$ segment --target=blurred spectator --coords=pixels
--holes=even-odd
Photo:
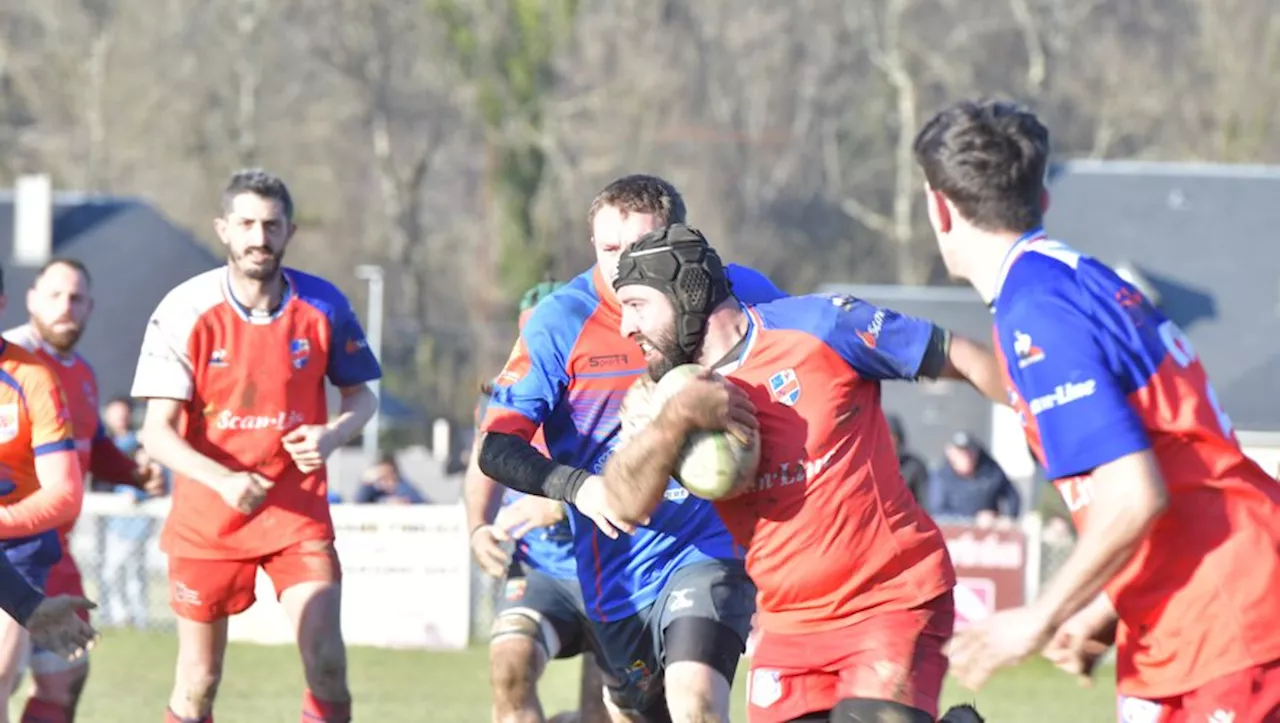
[[[402,477],[394,455],[384,454],[375,465],[366,472],[358,489],[354,501],[361,504],[375,503],[394,504],[425,504],[427,501],[421,493]]]
[[[1019,516],[1021,503],[1019,494],[999,465],[976,440],[966,433],[959,432],[945,449],[945,461],[929,482],[929,513],[935,517],[962,517],[972,519],[982,527],[997,522],[1011,522]]]
[[[908,488],[917,501],[924,506],[927,502],[927,492],[929,473],[926,465],[921,459],[910,452],[906,446],[904,427],[899,417],[892,415],[887,418],[892,440],[896,449],[902,476]]]

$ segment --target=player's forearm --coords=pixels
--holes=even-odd
[[[338,416],[327,425],[329,432],[336,440],[335,448],[345,445],[359,434],[378,409],[378,396],[369,388],[363,385],[343,395]]]
[[[84,492],[83,477],[75,451],[60,451],[37,456],[35,460],[35,471],[40,487],[31,495],[11,505],[0,507],[0,538],[24,537],[48,531],[72,522],[79,515],[83,502]]]
[[[230,469],[197,451],[171,427],[164,425],[144,426],[139,439],[149,456],[159,464],[182,476],[216,490],[224,479],[232,473]]]
[[[26,622],[45,599],[44,594],[24,578],[6,557],[0,555],[0,609],[7,613],[18,623],[25,626]]]
[[[502,485],[523,493],[569,502],[573,500],[578,490],[590,475],[587,471],[555,462],[542,454],[527,440],[512,434],[491,432],[484,435],[480,445],[479,466],[485,475]]]
[[[612,510],[627,522],[634,524],[643,522],[662,501],[688,433],[688,429],[663,410],[653,421],[616,449],[606,465],[604,475],[607,498]]]
[[[1055,628],[1095,599],[1105,586],[1132,558],[1152,525],[1162,513],[1167,503],[1167,495],[1150,452],[1144,451],[1113,461],[1095,470],[1093,484],[1094,495],[1087,522],[1072,553],[1035,605],[1050,627]]]
[[[982,345],[959,335],[951,334],[947,347],[945,359],[937,377],[967,381],[986,397],[998,404],[1008,406],[1008,396],[996,357],[991,351]]]
[[[466,510],[468,530],[474,530],[483,525],[491,524],[495,518],[501,497],[499,493],[501,486],[482,472],[479,465],[479,454],[480,444],[476,442],[464,476],[464,505]]]

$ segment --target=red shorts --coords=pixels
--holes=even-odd
[[[338,583],[341,578],[340,564],[332,540],[312,540],[299,543],[261,558],[242,560],[229,560],[169,557],[170,605],[179,617],[199,622],[212,622],[246,611],[256,600],[255,592],[257,571],[260,566],[271,579],[278,597],[290,587],[307,582]]]
[[[45,587],[45,592],[47,596],[69,595],[81,597],[85,595],[82,576],[73,558],[64,547],[62,557],[51,569]],[[89,611],[80,610],[76,614],[84,621],[89,622]]]
[[[875,615],[842,629],[803,634],[762,633],[753,655],[747,686],[749,723],[784,723],[814,712],[831,710],[843,699],[861,698],[891,701],[919,709],[937,717],[939,698],[949,663],[942,650],[953,633],[955,612],[950,591],[917,608]]]
[[[1150,701],[1121,695],[1118,702],[1118,718],[1123,723],[1280,723],[1280,661],[1275,661],[1216,679],[1190,692],[1175,697]]]

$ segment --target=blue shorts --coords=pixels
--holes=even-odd
[[[58,563],[62,556],[62,547],[57,530],[50,530],[33,536],[0,540],[0,549],[23,577],[39,590],[44,591],[52,568]]]
[[[712,560],[685,565],[672,575],[653,604],[634,615],[615,621],[593,623],[604,658],[601,666],[612,679],[608,681],[609,695],[615,706],[648,723],[669,721],[663,681],[666,667],[675,662],[695,662],[707,665],[720,672],[731,684],[745,647],[755,609],[756,588],[748,576],[742,562],[737,560]]]

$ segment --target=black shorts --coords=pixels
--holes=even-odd
[[[609,691],[613,705],[652,722],[669,720],[662,677],[666,666],[674,662],[689,661],[704,663],[718,670],[732,683],[738,662],[744,651],[755,608],[756,588],[747,575],[742,562],[734,560],[712,560],[688,565],[676,571],[664,587],[654,604],[627,618],[593,625],[603,658],[600,666],[610,674]]]
[[[572,658],[584,652],[593,652],[594,644],[590,624],[586,616],[580,584],[577,579],[562,579],[550,576],[521,562],[513,562],[508,569],[506,578],[499,594],[494,617],[495,623],[508,615],[522,615],[541,625],[541,635],[536,638],[549,658],[556,659]]]

